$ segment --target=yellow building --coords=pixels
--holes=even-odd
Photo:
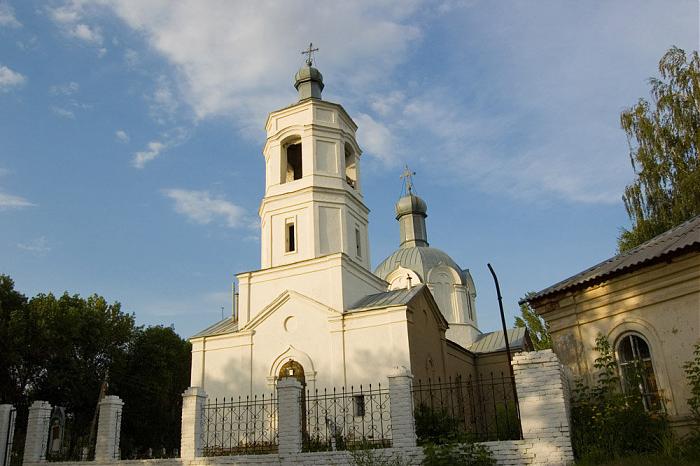
[[[641,363],[644,372],[640,385],[645,407],[652,411],[666,411],[673,426],[681,427],[690,423],[690,411],[687,401],[691,394],[682,365],[692,358],[694,345],[700,341],[700,215],[633,249],[609,259],[543,290],[526,300],[550,325],[554,350],[573,376],[591,383],[595,374],[594,361],[598,354],[594,349],[596,336],[605,335],[614,349],[624,387],[625,374],[632,365]]]

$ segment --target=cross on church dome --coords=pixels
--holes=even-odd
[[[319,50],[318,48],[313,48],[313,44],[310,42],[307,50],[301,52],[302,55],[307,55],[306,59],[306,63],[308,66],[312,66],[313,62],[313,52],[315,52]]]
[[[404,170],[404,171],[400,177],[400,178],[404,180],[404,186],[406,189],[408,195],[412,194],[413,183],[412,182],[412,176],[416,175],[415,171],[408,170],[410,169],[406,163]]]

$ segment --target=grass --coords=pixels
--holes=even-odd
[[[576,463],[576,466],[657,466],[700,466],[700,459],[692,460],[684,459],[680,459],[659,454],[640,454],[612,460],[602,463],[598,462],[588,461],[584,458]]]

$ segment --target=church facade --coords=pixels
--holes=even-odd
[[[309,390],[383,382],[394,366],[406,366],[417,379],[476,376],[484,370],[506,370],[502,331],[484,334],[478,329],[475,303],[476,291],[468,270],[461,269],[446,253],[428,245],[426,224],[427,204],[412,192],[409,179],[407,194],[395,204],[401,239],[399,248],[372,272],[368,231],[368,209],[363,200],[361,176],[361,150],[355,139],[357,126],[341,105],[322,100],[323,77],[310,60],[294,75],[299,102],[269,114],[266,124],[267,139],[263,149],[265,161],[265,192],[259,211],[261,226],[261,269],[238,274],[239,292],[235,314],[191,337],[192,349],[191,386],[202,387],[212,397],[239,395],[244,396],[271,391],[280,377],[296,376]],[[514,350],[529,349],[529,339],[522,328],[508,331]]]

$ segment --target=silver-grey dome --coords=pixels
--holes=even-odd
[[[374,274],[383,279],[384,279],[399,266],[415,271],[420,276],[422,281],[427,281],[427,275],[430,270],[439,265],[445,265],[451,268],[457,272],[461,279],[461,284],[466,285],[467,283],[466,277],[464,272],[447,253],[437,248],[420,246],[413,247],[403,247],[398,249],[388,257],[376,268]]]
[[[423,199],[413,194],[410,194],[399,199],[395,206],[396,218],[398,219],[402,216],[408,214],[416,214],[423,215],[425,218],[427,211],[427,205]]]

